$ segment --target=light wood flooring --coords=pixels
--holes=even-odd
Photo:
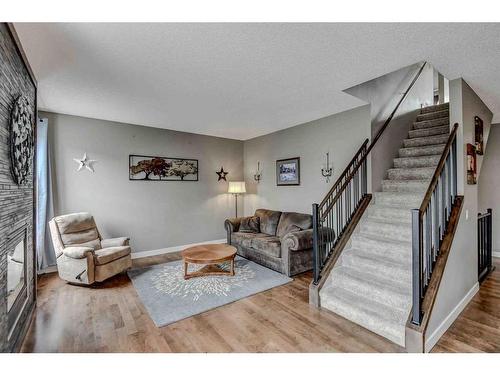
[[[186,319],[161,328],[156,327],[148,315],[128,277],[123,274],[94,287],[81,287],[69,285],[57,277],[57,273],[40,276],[38,284],[38,307],[22,348],[22,352],[401,352],[402,348],[371,332],[331,312],[310,307],[308,303],[308,288],[312,273],[305,273],[294,278],[293,282]],[[436,346],[433,351],[439,352],[500,351],[500,262],[496,261],[497,269],[482,286],[478,294]],[[178,259],[178,255],[165,255],[135,260],[133,266],[140,267]]]

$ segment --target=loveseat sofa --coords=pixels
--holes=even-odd
[[[227,219],[224,224],[227,232],[227,243],[237,247],[237,254],[264,266],[289,276],[295,275],[312,269],[312,241],[313,237],[312,226],[312,216],[307,214],[275,211],[264,209],[258,209],[253,216]]]

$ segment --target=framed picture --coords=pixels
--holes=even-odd
[[[472,185],[477,183],[476,177],[477,177],[476,151],[475,146],[472,144],[468,143],[467,146],[467,184]]]
[[[475,129],[475,143],[476,153],[479,155],[483,155],[484,150],[483,149],[483,122],[481,118],[477,116],[474,117]]]
[[[129,155],[129,180],[154,181],[198,181],[198,160],[194,159],[186,159],[152,156],[134,155]]]
[[[295,158],[276,160],[276,172],[277,186],[300,185],[300,157]]]

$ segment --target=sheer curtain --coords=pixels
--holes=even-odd
[[[39,119],[37,129],[37,152],[36,161],[37,191],[36,230],[37,270],[43,270],[49,267],[56,265],[56,259],[48,228],[48,222],[53,216],[53,207],[50,154],[48,144],[48,119]]]

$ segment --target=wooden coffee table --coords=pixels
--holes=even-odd
[[[236,247],[226,244],[207,244],[205,245],[199,245],[188,248],[182,251],[182,256],[184,264],[184,279],[187,279],[195,277],[213,275],[225,275],[234,276],[234,261],[236,254]],[[204,264],[206,266],[199,270],[188,274],[188,265],[191,264]],[[230,263],[230,271],[224,271],[216,266],[229,261]]]

